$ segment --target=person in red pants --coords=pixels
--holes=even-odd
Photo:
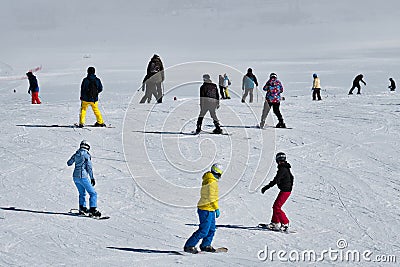
[[[32,100],[31,104],[41,104],[41,102],[39,98],[39,88],[38,83],[36,78],[31,71],[30,71],[26,73],[27,76],[29,81],[29,85],[28,94],[31,94]]]
[[[291,166],[286,160],[286,156],[283,152],[279,152],[276,156],[276,161],[278,165],[278,170],[276,175],[272,181],[261,189],[262,195],[267,190],[275,185],[277,185],[280,191],[273,205],[273,213],[271,223],[267,225],[267,228],[277,231],[287,231],[289,226],[289,220],[286,215],[282,208],[282,207],[290,196],[293,186],[294,175],[293,177],[290,170]]]

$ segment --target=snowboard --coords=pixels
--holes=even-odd
[[[85,125],[81,128],[89,127],[98,128],[116,128],[110,124],[107,125],[102,127],[93,125]],[[74,127],[79,128],[80,128],[78,123],[74,123]]]
[[[99,217],[97,216],[91,216],[88,214],[83,214],[79,213],[79,210],[77,209],[72,209],[68,212],[79,217],[85,217],[94,219],[99,220],[105,220],[111,218],[108,216],[103,216],[103,215]]]
[[[219,247],[214,249],[217,251],[213,252],[208,252],[199,250],[198,253],[195,253],[195,254],[202,254],[215,253],[224,253],[228,252],[228,248],[224,247]],[[194,254],[189,252],[185,252],[183,253],[189,254]],[[183,255],[185,254],[181,254]]]
[[[265,126],[262,128],[259,127],[261,126],[257,125],[256,124],[255,128],[262,129],[263,130],[270,129],[274,128],[272,129],[294,129],[291,127],[287,127],[283,128],[274,126]]]
[[[283,233],[287,234],[296,233],[296,231],[289,229],[287,231],[277,230],[272,229],[268,228],[267,229],[267,224],[263,223],[259,223],[258,225],[258,229],[259,228],[263,230],[276,232]]]
[[[203,131],[203,130],[199,133],[197,133],[194,131],[191,132],[192,135],[208,134],[217,135],[223,135],[230,136],[231,134],[225,132],[219,133],[214,133],[211,131]]]

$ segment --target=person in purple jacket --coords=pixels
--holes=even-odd
[[[280,109],[281,93],[283,93],[283,87],[281,83],[277,78],[277,76],[275,73],[271,73],[269,79],[263,88],[264,91],[266,91],[266,98],[264,104],[261,120],[259,126],[261,129],[264,127],[266,119],[271,107],[273,108],[273,111],[277,117],[279,122],[276,126],[276,128],[286,128]]]
[[[75,163],[75,167],[73,173],[73,179],[79,193],[79,213],[95,217],[100,217],[101,215],[100,211],[97,210],[97,193],[94,188],[95,184],[95,181],[92,168],[91,155],[89,154],[90,144],[84,139],[80,144],[80,148],[74,153],[68,161],[66,165],[70,166]],[[87,209],[86,204],[86,191],[89,195],[89,209]]]

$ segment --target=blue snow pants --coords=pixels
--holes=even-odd
[[[215,232],[216,228],[215,223],[215,211],[210,211],[198,209],[197,211],[198,213],[200,223],[199,225],[199,229],[195,232],[192,235],[187,241],[185,245],[185,247],[195,247],[202,238],[202,242],[200,246],[201,247],[203,247],[210,246],[212,242]]]
[[[73,178],[73,180],[78,190],[79,194],[79,205],[85,207],[86,207],[86,193],[87,191],[90,197],[89,200],[89,207],[97,207],[97,193],[94,188],[91,184],[91,182],[89,178]]]

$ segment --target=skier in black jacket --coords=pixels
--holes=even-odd
[[[218,91],[217,85],[212,82],[209,74],[203,74],[203,80],[204,82],[200,88],[200,113],[197,122],[196,134],[200,133],[203,120],[204,117],[207,112],[210,112],[214,124],[216,128],[213,131],[213,133],[220,134],[222,133],[222,129],[220,127],[219,121],[216,115],[216,111],[219,107],[219,99],[220,99]]]
[[[267,190],[275,185],[277,185],[280,191],[273,205],[273,213],[271,223],[267,225],[267,228],[278,231],[288,231],[289,221],[284,212],[281,208],[290,196],[293,186],[293,182],[294,178],[290,170],[291,166],[286,160],[286,156],[283,152],[279,152],[276,156],[276,161],[278,165],[278,170],[276,175],[272,181],[261,189],[262,195]]]
[[[361,74],[357,75],[353,81],[353,84],[349,92],[349,95],[352,95],[353,93],[353,91],[356,87],[358,90],[357,94],[361,94],[361,87],[360,82],[362,82],[365,86],[366,84],[367,83],[363,80],[363,76],[364,75]]]

